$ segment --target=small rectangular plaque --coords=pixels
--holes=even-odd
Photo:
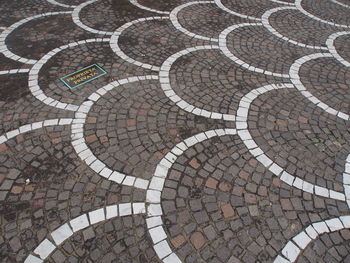
[[[95,79],[108,73],[101,68],[101,67],[96,64],[94,64],[89,66],[70,74],[59,79],[70,89],[74,89]]]

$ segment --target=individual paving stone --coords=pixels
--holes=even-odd
[[[234,30],[229,33],[226,41],[228,49],[238,58],[251,66],[264,70],[276,73],[284,74],[288,74],[290,67],[296,59],[314,53],[314,51],[299,47],[282,40],[270,33],[267,29],[262,26],[245,26]]]
[[[239,101],[243,95],[255,88],[274,83],[280,83],[280,79],[253,72],[243,69],[226,57],[219,50],[200,50],[181,57],[174,63],[170,71],[170,83],[175,93],[189,104],[205,110],[217,112],[235,114]]]
[[[349,97],[347,90],[349,83],[350,70],[346,67],[334,59],[330,58],[319,58],[321,59],[312,60],[304,64],[301,68],[300,77],[301,81],[305,88],[317,98],[337,110],[343,112],[347,114],[350,112],[350,105],[348,101]],[[332,77],[328,77],[326,82],[323,77],[319,76],[329,76],[332,75]]]
[[[316,2],[311,0],[305,0],[302,2],[302,6],[305,10],[319,18],[323,19],[331,23],[335,23],[349,25],[350,23],[349,12],[349,8],[344,7],[333,2],[332,1],[322,0]]]
[[[290,187],[283,183],[253,158],[239,139],[235,136],[224,136],[219,138],[215,137],[191,147],[179,158],[175,162],[169,172],[165,184],[174,188],[177,192],[177,201],[174,209],[165,212],[163,216],[164,228],[170,241],[171,248],[184,263],[194,258],[199,261],[208,261],[208,252],[213,262],[225,262],[232,257],[237,259],[241,262],[272,262],[290,240],[313,222],[333,217],[332,213],[325,212],[325,208],[316,208],[312,198],[305,196],[299,189]],[[328,202],[326,198],[321,198],[331,211],[333,207],[343,207],[338,212],[342,214],[347,214],[346,202]],[[205,165],[197,169],[190,168],[187,163],[194,158],[201,159]],[[234,186],[221,188],[207,183],[214,176],[220,182]],[[248,189],[250,184],[256,184],[266,189],[251,193]],[[163,191],[161,206],[166,209],[168,200]],[[180,194],[180,189],[187,188],[187,195]],[[346,241],[339,237],[333,237],[341,244]],[[169,184],[175,180],[178,184]]]
[[[254,101],[252,107],[256,107],[256,111],[252,110],[248,119],[249,129],[259,147],[273,160],[288,172],[310,183],[336,191],[343,192],[343,180],[342,175],[345,165],[345,161],[349,152],[348,139],[350,135],[348,131],[348,124],[318,109],[298,92],[290,90],[276,91],[260,96],[258,100]],[[293,209],[289,200],[283,200],[285,209]]]
[[[9,49],[17,55],[27,58],[37,60],[50,51],[63,45],[76,41],[95,38],[96,36],[83,30],[73,23],[70,13],[67,15],[57,15],[44,17],[33,20],[23,25],[8,36],[6,43]]]

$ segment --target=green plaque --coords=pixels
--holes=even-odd
[[[108,73],[101,68],[101,67],[96,64],[94,64],[89,66],[70,74],[59,79],[70,89],[74,89],[91,81]]]

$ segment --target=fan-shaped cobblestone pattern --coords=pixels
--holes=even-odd
[[[132,4],[127,0],[113,1],[104,0],[102,1],[96,1],[88,5],[82,9],[79,15],[83,23],[94,29],[113,32],[119,27],[128,22],[130,22],[139,18],[142,18],[154,16],[155,14],[146,10],[141,9],[137,7]]]
[[[348,88],[350,81],[350,68],[344,66],[337,61],[331,58],[319,58],[321,59],[312,60],[304,64],[301,69],[300,75],[301,81],[308,91],[312,93],[321,100],[327,101],[327,104],[338,110],[342,111],[345,113],[349,113],[350,111]]]
[[[316,1],[307,0],[303,0],[301,4],[304,9],[311,14],[316,16],[329,22],[334,23],[345,25],[349,25],[350,23],[350,19],[348,15],[349,10],[350,9],[343,6],[337,4],[331,1],[324,0]]]
[[[262,96],[253,102],[248,121],[248,128],[256,142],[269,157],[288,172],[309,182],[321,186],[337,191],[344,192],[342,172],[343,173],[349,149],[348,141],[350,137],[348,123],[323,113],[297,92],[293,90],[280,90]],[[318,114],[314,113],[317,110]]]
[[[2,14],[0,20],[0,26],[4,27],[9,26],[14,23],[20,20],[31,16],[48,12],[66,11],[65,8],[59,7],[61,6],[56,6],[52,4],[45,0],[34,0],[29,2],[25,2],[18,0],[4,0],[0,8]]]
[[[337,52],[343,59],[350,63],[350,54],[348,49],[346,49],[346,45],[347,47],[349,42],[350,44],[350,31],[349,34],[341,36],[334,41],[334,45]]]
[[[157,81],[148,81],[139,83],[130,83],[116,89],[107,94],[96,103],[88,114],[88,122],[85,126],[85,138],[88,145],[99,159],[112,169],[123,172],[123,173],[146,179],[151,179],[154,171],[159,162],[169,150],[173,148],[176,143],[180,142],[190,136],[210,129],[221,128],[225,127],[223,121],[215,120],[208,121],[200,117],[194,116],[187,118],[186,113],[170,102],[168,98],[162,93]],[[120,105],[118,108],[114,105]]]
[[[297,41],[304,44],[309,45],[316,46],[325,47],[326,41],[331,34],[340,30],[337,27],[319,22],[314,20],[306,15],[301,13],[297,10],[286,9],[288,10],[283,10],[277,11],[271,14],[268,21],[274,29],[282,35],[289,38]]]
[[[33,20],[19,27],[17,30],[10,34],[6,40],[6,44],[13,47],[11,51],[20,56],[32,59],[39,59],[47,53],[58,46],[61,46],[76,41],[92,38],[94,37],[94,35],[85,31],[74,24],[70,14],[65,15],[49,16]]]
[[[200,50],[181,57],[172,65],[170,72],[170,83],[176,93],[187,102],[200,108],[210,111],[217,111],[223,113],[235,114],[239,102],[242,96],[251,90],[271,83],[279,83],[281,79],[250,72],[241,68],[233,63],[218,50]]]

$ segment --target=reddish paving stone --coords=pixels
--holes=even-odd
[[[218,184],[218,181],[215,179],[211,177],[209,177],[206,182],[205,186],[209,188],[216,189]]]
[[[178,248],[182,246],[186,241],[187,240],[183,237],[185,236],[179,235],[177,236],[176,237],[171,239],[170,241],[175,248]]]
[[[234,216],[235,213],[233,207],[229,204],[225,204],[221,206],[221,209],[225,218],[229,218]]]
[[[195,169],[198,169],[200,166],[200,164],[197,159],[193,158],[189,163],[189,165]]]
[[[195,249],[199,250],[200,249],[206,244],[206,240],[202,233],[200,232],[196,232],[192,234],[190,239],[191,241],[191,242],[195,248]]]

